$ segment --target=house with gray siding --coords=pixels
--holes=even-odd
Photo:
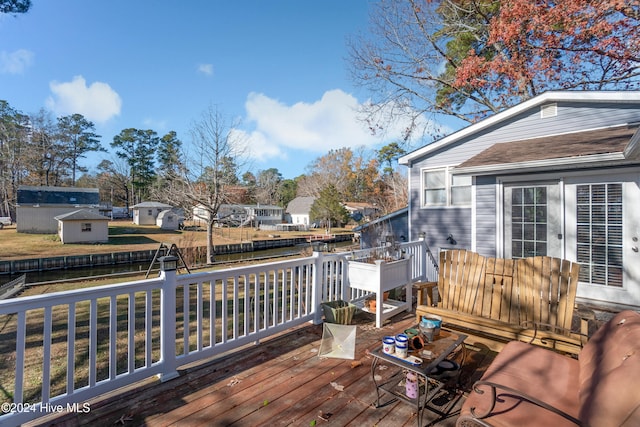
[[[578,299],[601,304],[612,303],[640,307],[640,212],[640,91],[559,91],[545,93],[418,149],[402,157],[399,162],[409,167],[409,236],[414,241],[422,233],[433,251],[450,248],[467,248],[488,256],[514,258],[543,255],[565,258],[581,263]]]
[[[353,230],[360,242],[360,248],[363,249],[379,247],[389,243],[399,242],[399,243],[408,241],[408,206],[401,209],[380,217],[374,220],[355,227]]]

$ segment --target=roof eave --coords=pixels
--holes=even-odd
[[[638,130],[632,137],[626,147],[623,153],[626,159],[640,161],[640,130]]]
[[[569,101],[598,102],[616,102],[623,103],[640,101],[640,91],[594,91],[590,92],[572,91],[550,91],[542,94],[487,118],[481,121],[466,127],[456,132],[405,155],[398,159],[399,164],[409,166],[414,159],[421,157],[433,151],[508,119],[529,109],[548,102]]]
[[[562,169],[579,169],[595,167],[619,166],[625,164],[635,163],[633,159],[626,158],[623,152],[612,153],[562,158],[499,164],[453,168],[452,173],[458,175],[470,175],[474,176],[493,175],[501,173],[522,172],[530,172],[534,171],[538,172]]]

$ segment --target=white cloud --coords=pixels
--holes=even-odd
[[[357,148],[362,146],[373,147],[401,138],[408,124],[398,122],[386,129],[383,135],[372,135],[370,131],[359,117],[362,104],[353,96],[337,89],[325,92],[320,100],[312,103],[299,102],[293,105],[288,105],[259,93],[249,93],[245,106],[247,116],[244,122],[255,126],[255,130],[248,135],[253,157],[264,161],[270,158],[286,159],[288,150],[293,148],[305,151],[311,154],[324,155],[330,150],[346,147]]]
[[[197,71],[200,73],[211,76],[211,74],[212,76],[214,71],[213,66],[212,64],[199,64],[197,68]]]
[[[260,149],[268,153],[282,153],[285,148],[294,148],[317,153],[325,153],[331,149],[346,147],[371,146],[381,141],[369,134],[357,117],[358,102],[356,98],[340,90],[326,91],[321,99],[313,103],[300,102],[293,105],[286,105],[263,94],[250,93],[245,104],[248,122],[255,124],[255,130],[251,138],[256,138],[260,135]]]
[[[20,49],[9,53],[4,51],[0,52],[0,72],[8,74],[21,74],[32,64],[34,55],[33,52],[24,49]]]
[[[65,115],[78,113],[83,115],[89,120],[99,123],[103,123],[120,114],[122,103],[121,99],[118,93],[111,88],[107,83],[99,82],[95,82],[87,86],[85,79],[81,76],[76,76],[69,82],[63,82],[61,83],[54,81],[50,83],[50,88],[53,95],[48,98],[46,102],[48,108],[58,114]]]

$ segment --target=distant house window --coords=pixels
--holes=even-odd
[[[423,171],[423,206],[427,207],[432,206],[467,206],[471,204],[471,187],[472,181],[470,176],[453,175],[447,167],[440,169],[432,169]]]
[[[153,214],[153,213],[152,209],[148,209],[148,216],[152,216]]]
[[[81,226],[81,231],[84,232],[91,232],[92,228],[92,224],[90,223],[82,223]]]

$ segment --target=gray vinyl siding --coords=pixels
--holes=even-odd
[[[443,248],[450,248],[471,249],[471,208],[449,208],[442,208],[417,209],[411,210],[411,239],[416,240],[421,233],[425,233],[425,240],[434,253]],[[450,233],[457,243],[453,245],[446,240]]]
[[[410,239],[416,239],[421,232],[426,233],[427,243],[434,249],[451,246],[445,241],[450,232],[457,241],[456,247],[471,248],[472,239],[471,216],[471,208],[422,208],[422,171],[426,169],[457,165],[497,143],[524,140],[532,138],[640,122],[640,112],[637,104],[620,102],[584,102],[557,102],[557,116],[542,118],[539,105],[476,132],[422,156],[412,159],[409,169],[410,209]],[[498,213],[496,209],[495,177],[478,178],[476,183],[475,238],[476,250],[483,255],[496,256],[496,220]]]
[[[498,213],[497,212],[496,181],[494,177],[478,177],[475,184],[476,204],[475,220],[476,228],[476,251],[485,256],[495,257],[497,253],[496,243],[496,236],[497,232],[496,227]]]

